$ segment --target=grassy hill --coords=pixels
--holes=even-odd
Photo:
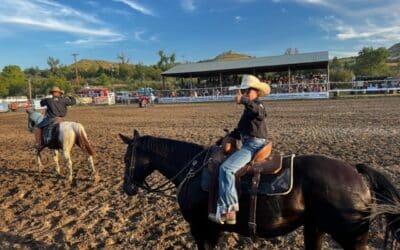
[[[100,67],[107,69],[110,69],[113,65],[115,69],[116,68],[118,67],[118,63],[104,60],[96,60],[86,59],[82,59],[77,62],[77,65],[80,70],[83,70],[88,71],[89,69],[93,69],[97,70]],[[70,67],[75,67],[75,64],[71,64]]]
[[[231,50],[224,52],[216,56],[213,60],[214,61],[230,60],[245,59],[251,58],[252,56],[245,54],[236,52],[232,50]]]
[[[230,51],[223,52],[215,57],[216,58],[210,59],[201,60],[198,62],[204,62],[221,61],[232,60],[245,59],[252,58],[252,56],[245,54],[233,51],[234,50],[228,50]]]
[[[388,49],[389,53],[389,59],[392,60],[400,60],[400,43],[396,43],[398,44],[395,44]]]

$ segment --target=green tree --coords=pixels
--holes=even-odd
[[[334,57],[329,66],[330,67],[329,80],[332,82],[348,82],[352,81],[354,75],[348,63],[346,62],[342,63],[337,57]]]
[[[7,95],[26,95],[27,89],[25,78],[25,74],[24,73],[19,66],[15,65],[9,65],[4,67],[0,75],[0,95],[6,96]]]
[[[172,54],[168,56],[164,51],[163,49],[162,49],[158,51],[159,59],[158,63],[157,64],[158,68],[159,68],[163,71],[164,71],[174,66],[175,64],[176,57],[175,53],[172,53]]]
[[[47,64],[49,65],[50,69],[50,71],[54,74],[58,73],[57,72],[57,69],[60,62],[61,61],[57,59],[50,56],[47,60]]]
[[[389,68],[386,63],[388,56],[388,51],[386,48],[382,47],[375,49],[371,47],[364,47],[359,53],[354,66],[354,71],[356,75],[363,76],[385,76],[389,74]]]
[[[105,86],[109,86],[110,84],[108,77],[106,74],[106,73],[103,72],[103,74],[102,72],[98,79],[100,84],[100,85]]]
[[[70,83],[63,75],[59,76],[55,75],[51,75],[47,80],[45,83],[45,85],[43,86],[45,89],[44,93],[48,93],[53,86],[57,86],[61,88],[65,93],[69,93],[73,90],[71,85]]]

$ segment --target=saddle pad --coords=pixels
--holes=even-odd
[[[260,181],[257,193],[259,195],[270,195],[268,196],[277,195],[284,195],[288,194],[292,190],[293,184],[293,165],[295,154],[283,156],[282,163],[282,169],[276,174],[261,174]],[[249,194],[251,191],[252,175],[247,174],[247,175],[241,177],[240,184],[241,182],[241,193]],[[210,175],[205,167],[202,172],[202,176],[201,185],[202,190],[207,192],[209,191]]]
[[[293,184],[293,165],[295,154],[289,155],[283,157],[282,162],[282,169],[276,174],[260,174],[260,181],[257,193],[259,195],[284,195],[288,194],[292,190]],[[240,179],[241,187],[241,191],[248,194],[251,192],[252,180],[252,175],[245,175]]]

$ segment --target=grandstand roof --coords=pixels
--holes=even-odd
[[[287,71],[289,66],[292,70],[311,69],[325,69],[328,65],[329,58],[327,50],[321,52],[303,53],[287,55],[243,59],[222,61],[216,61],[184,64],[180,64],[162,73],[163,76],[182,77],[195,77],[209,75],[215,75],[220,73],[225,74],[244,74],[249,73],[253,74],[259,72],[270,72]]]

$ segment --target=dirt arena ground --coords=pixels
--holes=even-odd
[[[46,167],[42,173],[38,173],[33,156],[33,135],[27,131],[26,113],[14,113],[0,114],[0,249],[81,249],[96,248],[119,249],[194,249],[195,245],[187,224],[181,216],[176,201],[143,192],[131,199],[121,193],[123,178],[123,157],[126,147],[118,137],[118,133],[131,135],[134,128],[145,134],[184,140],[206,145],[210,144],[223,134],[222,128],[234,128],[243,108],[233,103],[210,103],[204,104],[161,105],[143,110],[135,106],[93,107],[72,107],[66,119],[82,123],[97,151],[95,163],[102,180],[96,185],[91,179],[91,173],[86,161],[86,156],[76,148],[72,151],[75,182],[70,185],[66,179],[67,171],[63,167],[61,178],[57,177],[49,150],[43,151],[43,160]],[[300,154],[321,153],[355,163],[368,163],[390,176],[395,185],[400,189],[400,97],[386,98],[307,101],[279,101],[267,102],[269,135],[278,151]],[[303,239],[301,228],[286,237],[282,237],[269,241],[260,241],[256,246],[265,249],[303,249]],[[233,234],[224,234],[219,249],[246,249],[251,247],[249,239]],[[370,249],[379,249],[382,243],[383,234],[375,227],[371,233]],[[325,249],[338,248],[326,236]],[[151,182],[165,180],[157,175],[153,175]]]

